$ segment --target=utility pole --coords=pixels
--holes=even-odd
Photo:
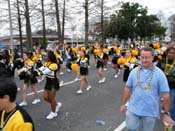
[[[42,22],[43,26],[43,43],[45,44],[43,44],[45,47],[46,39],[46,33],[45,20],[45,13],[44,4],[44,0],[41,0],[42,10],[42,16],[43,24]]]
[[[85,45],[88,45],[88,34],[89,36],[88,32],[89,33],[88,27],[89,29],[89,21],[88,23],[89,15],[89,0],[85,0],[85,7],[84,5],[85,11]]]
[[[8,8],[9,14],[9,18],[10,32],[10,40],[11,46],[11,50],[13,50],[13,44],[14,46],[13,39],[13,29],[12,24],[11,11],[10,0],[8,0]]]
[[[104,0],[101,0],[101,44],[104,45]]]
[[[64,34],[65,20],[65,12],[66,4],[66,0],[64,0],[63,5],[63,11],[62,24],[62,36],[61,34],[62,38],[61,41],[62,39],[61,43],[64,44]]]

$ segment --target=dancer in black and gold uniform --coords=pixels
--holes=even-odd
[[[136,62],[136,58],[132,56],[131,51],[132,50],[127,49],[125,53],[125,56],[126,62],[124,66],[123,82],[126,83],[126,82],[131,71],[134,67],[134,65]]]
[[[42,55],[40,47],[37,47],[35,50],[34,55],[33,53],[32,61],[35,62],[35,68],[37,69],[41,67],[42,67]]]
[[[63,75],[64,74],[63,69],[63,59],[59,50],[57,48],[54,52],[55,56],[56,56],[57,62],[59,66],[60,75]]]
[[[62,58],[59,50],[57,48],[54,52],[54,53],[56,57],[58,68],[57,74],[57,78],[59,78],[60,83],[59,83],[61,88],[61,86],[63,86],[64,81],[60,79],[60,76],[59,75],[63,75],[64,74],[63,69],[63,58]],[[59,73],[60,71],[60,74]]]
[[[107,66],[109,58],[109,51],[107,45],[105,45],[103,49],[103,54],[104,54],[103,58],[104,62],[104,70],[107,70]]]
[[[5,77],[10,78],[11,76],[11,79],[14,75],[14,71],[11,61],[10,55],[8,50],[3,50],[0,54],[0,77]]]
[[[36,104],[40,102],[40,98],[39,100],[38,95],[36,87],[37,79],[35,75],[31,73],[33,73],[34,62],[31,60],[32,54],[28,52],[25,52],[24,54],[23,52],[24,66],[22,69],[18,70],[18,73],[20,77],[22,74],[22,78],[20,78],[24,80],[23,93],[23,101],[18,105],[23,106],[27,106],[26,98],[27,94],[27,89],[30,84],[31,86],[31,88],[34,93],[35,97],[35,99],[32,103],[32,104]]]
[[[46,56],[46,63],[40,68],[39,69],[39,75],[45,75],[46,77],[46,83],[44,93],[44,97],[45,101],[46,101],[51,104],[51,111],[47,117],[45,118],[49,119],[52,119],[57,116],[57,113],[62,104],[61,103],[57,103],[56,98],[56,91],[58,91],[60,87],[59,85],[59,81],[56,74],[57,74],[58,68],[56,57],[52,51],[49,51]]]
[[[81,74],[80,88],[77,92],[77,94],[82,94],[83,92],[84,85],[87,84],[88,85],[86,89],[88,92],[91,88],[91,84],[90,86],[89,82],[87,78],[88,72],[88,59],[86,55],[86,52],[85,51],[81,51],[80,56],[79,60],[78,58],[78,63],[80,67],[80,76]]]
[[[104,62],[104,55],[101,48],[99,49],[97,50],[99,50],[96,56],[97,61],[97,65],[99,78],[100,80],[99,79],[98,83],[104,83],[106,78],[105,78],[103,74]]]
[[[0,78],[0,114],[0,131],[34,131],[34,126],[33,122],[31,118],[26,111],[19,106],[14,102],[16,98],[17,91],[17,87],[15,83],[12,79],[6,78]]]

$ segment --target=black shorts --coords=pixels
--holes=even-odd
[[[40,60],[36,62],[36,69],[38,69],[43,66],[42,61],[40,61]]]
[[[81,67],[80,65],[80,75],[83,76],[85,75],[86,77],[88,74],[88,68],[86,67]]]
[[[103,59],[105,60],[106,58],[108,60],[109,59],[108,54],[104,53]]]
[[[56,91],[59,90],[60,86],[59,87],[59,82],[57,78],[48,78],[46,77],[45,91],[46,90],[47,90],[51,91],[53,87]]]
[[[30,75],[26,76],[24,79],[24,83],[27,84],[36,84],[38,82],[36,76]]]
[[[102,69],[104,66],[104,65],[103,61],[97,61],[97,66],[96,66],[99,70],[100,66]]]
[[[119,56],[114,56],[112,59],[112,63],[115,64],[117,64],[117,62],[119,58]]]
[[[124,71],[123,78],[123,82],[126,82],[128,79],[128,77],[130,73],[130,69],[128,68],[127,67]]]

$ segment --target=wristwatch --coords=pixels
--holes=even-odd
[[[170,115],[170,112],[164,112],[165,115]]]

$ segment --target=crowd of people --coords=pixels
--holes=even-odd
[[[92,47],[86,46],[82,46],[80,47],[76,46],[60,45],[48,51],[43,51],[40,46],[34,46],[32,51],[24,52],[21,55],[16,49],[12,52],[7,50],[3,50],[0,55],[0,78],[13,78],[16,72],[19,78],[19,79],[24,81],[22,93],[23,98],[21,104],[13,106],[16,112],[21,106],[27,106],[26,98],[29,85],[34,93],[34,99],[32,104],[37,104],[41,102],[37,92],[36,83],[46,80],[44,91],[44,100],[50,104],[51,108],[51,112],[47,115],[46,119],[52,119],[57,116],[57,113],[62,105],[62,103],[56,100],[56,94],[57,92],[63,84],[63,80],[61,80],[60,75],[64,75],[65,67],[68,72],[75,71],[76,75],[74,81],[80,80],[79,90],[75,92],[79,95],[83,93],[85,86],[87,91],[91,90],[94,87],[88,79],[89,72],[91,64],[89,59],[93,59],[96,65],[98,77],[98,83],[102,84],[106,82],[105,71],[109,69],[108,64],[113,64],[114,78],[118,78],[120,74],[120,70],[124,68],[123,81],[125,85],[121,105],[121,112],[126,114],[126,129],[129,131],[137,131],[140,125],[142,125],[142,131],[153,131],[156,119],[160,117],[159,110],[159,100],[161,93],[164,101],[163,108],[164,112],[163,121],[172,125],[174,125],[175,115],[175,46],[173,45],[156,43],[144,45],[139,43],[125,46],[120,44],[109,46],[108,44],[102,45],[95,43]],[[9,102],[14,104],[15,99],[11,100],[11,94],[1,92],[1,87],[4,92],[4,87],[0,85],[0,100],[7,95],[9,96]],[[9,120],[2,115],[5,108],[0,110],[1,119],[3,117],[4,121]],[[1,122],[1,128],[5,129],[5,125]],[[6,113],[12,112],[11,110]],[[16,95],[16,89],[15,91],[15,97]]]

